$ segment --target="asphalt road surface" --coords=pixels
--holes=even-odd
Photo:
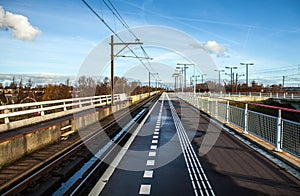
[[[184,102],[171,95],[164,94],[157,103],[144,125],[121,161],[119,165],[106,183],[100,195],[212,195],[300,195],[300,181],[249,147],[221,128],[200,116],[200,113]]]

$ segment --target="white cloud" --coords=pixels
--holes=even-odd
[[[9,30],[11,30],[15,38],[22,40],[30,41],[34,40],[37,35],[41,33],[41,32],[37,27],[33,27],[30,23],[27,17],[26,17],[22,15],[14,14],[10,12],[4,10],[2,6],[0,6],[0,29]]]
[[[210,54],[214,54],[218,57],[230,57],[225,53],[229,50],[226,47],[220,44],[215,41],[208,41],[205,43],[194,45],[192,46],[196,48],[201,48],[203,49]]]

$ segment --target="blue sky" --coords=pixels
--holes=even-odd
[[[245,74],[245,67],[240,66],[240,62],[254,62],[254,66],[249,67],[250,79],[266,84],[281,83],[283,75],[288,76],[286,84],[298,86],[300,82],[298,66],[300,62],[299,56],[300,48],[300,0],[255,0],[251,1],[233,0],[188,0],[182,1],[160,0],[148,0],[144,1],[134,0],[110,0],[131,28],[144,25],[156,25],[172,27],[188,34],[202,44],[213,41],[226,48],[226,56],[218,56],[213,53],[209,54],[219,69],[224,69],[225,66],[239,66],[238,74]],[[5,11],[26,16],[32,26],[36,27],[42,32],[32,41],[24,41],[14,38],[10,31],[0,30],[0,74],[24,74],[33,73],[41,75],[46,74],[73,76],[77,74],[83,61],[94,47],[112,34],[80,0],[49,1],[27,0],[1,0],[0,5]],[[100,15],[118,32],[123,29],[101,0],[87,0]],[[161,52],[159,56],[150,56],[154,58],[162,59]],[[152,55],[158,55],[156,51],[152,51]],[[229,80],[228,76],[222,76],[222,78]],[[240,77],[242,83],[244,78]],[[212,77],[207,79],[217,79]],[[166,58],[163,63],[167,62]]]

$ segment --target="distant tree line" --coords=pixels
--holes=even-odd
[[[82,76],[72,85],[70,85],[70,81],[68,78],[65,83],[58,84],[38,85],[33,85],[32,79],[28,79],[24,85],[23,78],[17,83],[15,77],[12,78],[12,82],[7,86],[5,88],[1,82],[0,84],[0,105],[6,104],[23,103],[28,102],[41,101],[54,100],[65,99],[75,97],[84,97],[91,96],[106,95],[111,93],[110,79],[106,77],[102,80],[95,81],[92,77]],[[129,81],[124,77],[120,77],[116,76],[114,79],[114,94],[125,93],[129,95],[134,95],[148,92],[149,88],[148,86],[143,86],[140,81]],[[149,90],[155,90],[153,87]]]

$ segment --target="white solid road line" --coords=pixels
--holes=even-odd
[[[185,130],[181,122],[171,101],[167,94],[167,99],[168,99],[171,112],[177,132],[183,153],[184,157],[190,177],[194,191],[195,195],[198,195],[198,191],[201,195],[215,195],[213,190],[209,182],[196,154],[194,151],[192,146],[189,140]],[[201,181],[201,186],[200,184]]]

